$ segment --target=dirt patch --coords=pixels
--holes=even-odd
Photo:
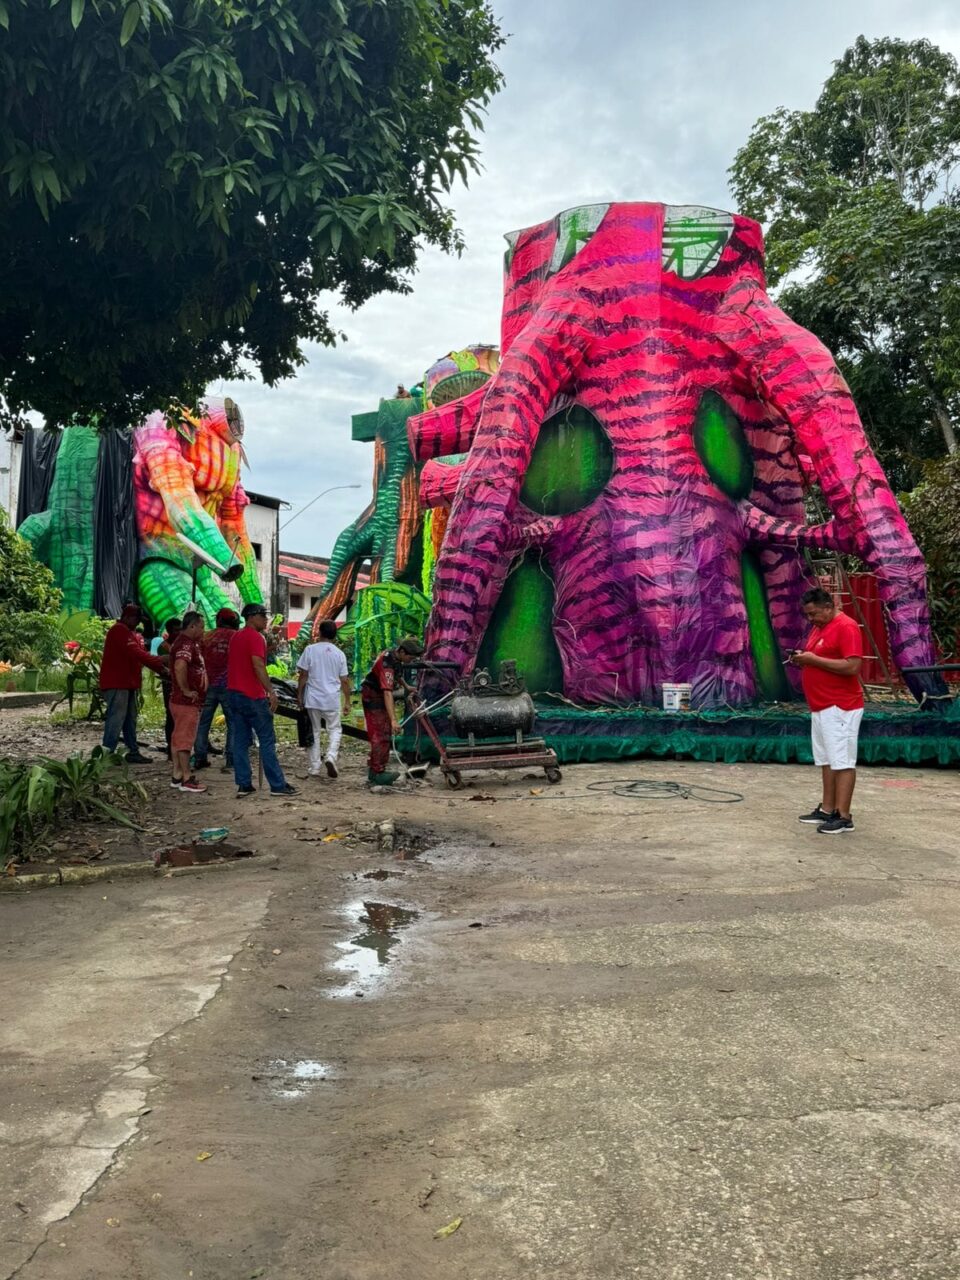
[[[199,840],[176,846],[157,852],[154,861],[156,866],[186,867],[255,857],[255,850],[240,848],[225,842],[212,843]]]

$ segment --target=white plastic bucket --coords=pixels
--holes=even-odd
[[[669,711],[689,711],[692,686],[688,683],[669,683],[665,682],[662,687],[663,709]]]

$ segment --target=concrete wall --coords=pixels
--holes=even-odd
[[[277,509],[251,500],[251,504],[244,511],[248,535],[258,555],[258,573],[264,600],[271,612],[282,611],[284,601],[280,600],[279,589],[278,561],[279,539],[278,533],[279,513]]]

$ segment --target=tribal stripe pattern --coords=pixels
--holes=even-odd
[[[765,294],[762,235],[756,222],[719,211],[654,204],[613,204],[576,210],[508,237],[499,369],[484,388],[409,420],[411,452],[422,463],[421,500],[451,508],[436,569],[428,641],[432,656],[471,669],[511,571],[535,552],[553,587],[551,630],[562,662],[562,693],[584,704],[658,703],[664,681],[691,683],[694,707],[737,706],[765,697],[789,696],[778,651],[798,646],[804,629],[799,604],[805,574],[798,547],[853,550],[878,577],[895,659],[901,667],[933,662],[923,562],[860,423],[852,398],[827,349],[775,306]],[[613,469],[598,496],[591,490],[578,510],[528,506],[522,495],[543,422],[573,405],[593,419],[609,440]],[[817,481],[834,518],[818,530],[805,527],[802,468]],[[464,463],[439,468],[433,459],[467,451]],[[934,692],[934,681],[912,676],[914,693]]]

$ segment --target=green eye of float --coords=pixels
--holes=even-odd
[[[580,510],[595,500],[608,483],[613,471],[613,453],[609,438],[597,418],[581,405],[574,405],[551,416],[542,424],[520,494],[521,502],[536,513],[551,516],[569,514]]]

